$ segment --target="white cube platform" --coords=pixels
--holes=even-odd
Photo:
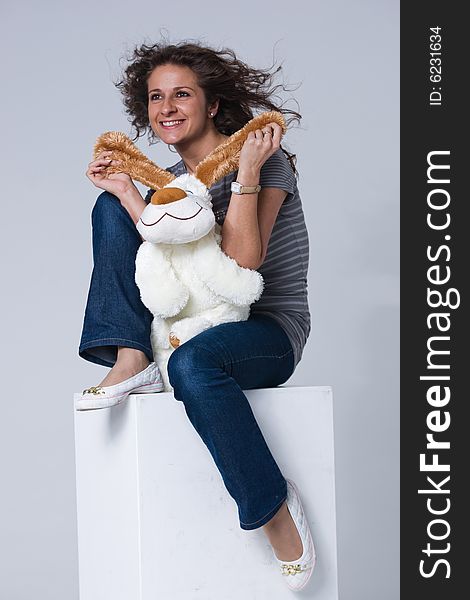
[[[75,436],[80,600],[278,600],[295,597],[319,600],[337,600],[337,580],[332,391],[329,387],[281,387],[245,391],[267,443],[283,474],[297,483],[317,550],[317,564],[308,585],[300,592],[291,592],[284,582],[262,529],[246,531],[239,527],[237,506],[227,491],[211,455],[187,417],[183,405],[169,393],[130,396],[126,402],[110,409],[75,412]]]

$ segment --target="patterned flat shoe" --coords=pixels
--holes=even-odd
[[[311,577],[316,560],[315,550],[310,529],[305,515],[303,509],[297,488],[291,480],[286,478],[287,486],[287,496],[286,503],[300,536],[303,548],[303,552],[299,559],[292,561],[284,561],[279,559],[274,555],[279,564],[281,573],[285,578],[287,585],[291,590],[298,591],[304,588]]]
[[[76,410],[92,410],[112,407],[122,402],[132,393],[151,393],[163,391],[163,380],[159,369],[156,363],[152,361],[146,369],[122,382],[111,386],[96,386],[84,390],[81,397],[75,403]]]

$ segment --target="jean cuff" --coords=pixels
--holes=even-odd
[[[259,528],[267,523],[278,511],[287,498],[287,494],[275,507],[260,519],[253,523],[249,524],[243,523],[240,520],[240,525],[241,529],[247,530],[251,530]]]
[[[104,366],[113,367],[117,358],[117,346],[121,346],[140,350],[145,353],[150,362],[154,362],[153,352],[151,347],[142,344],[133,340],[118,338],[103,338],[81,343],[78,352],[80,357],[90,362]]]

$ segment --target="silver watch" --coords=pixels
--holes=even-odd
[[[256,193],[260,191],[262,187],[258,184],[255,186],[244,186],[240,183],[237,181],[235,181],[231,183],[231,192],[235,193],[236,194],[243,194]]]

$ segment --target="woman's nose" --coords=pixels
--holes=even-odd
[[[163,103],[161,108],[161,112],[166,115],[172,113],[170,112],[174,112],[175,108],[171,98],[167,98],[163,100]]]

